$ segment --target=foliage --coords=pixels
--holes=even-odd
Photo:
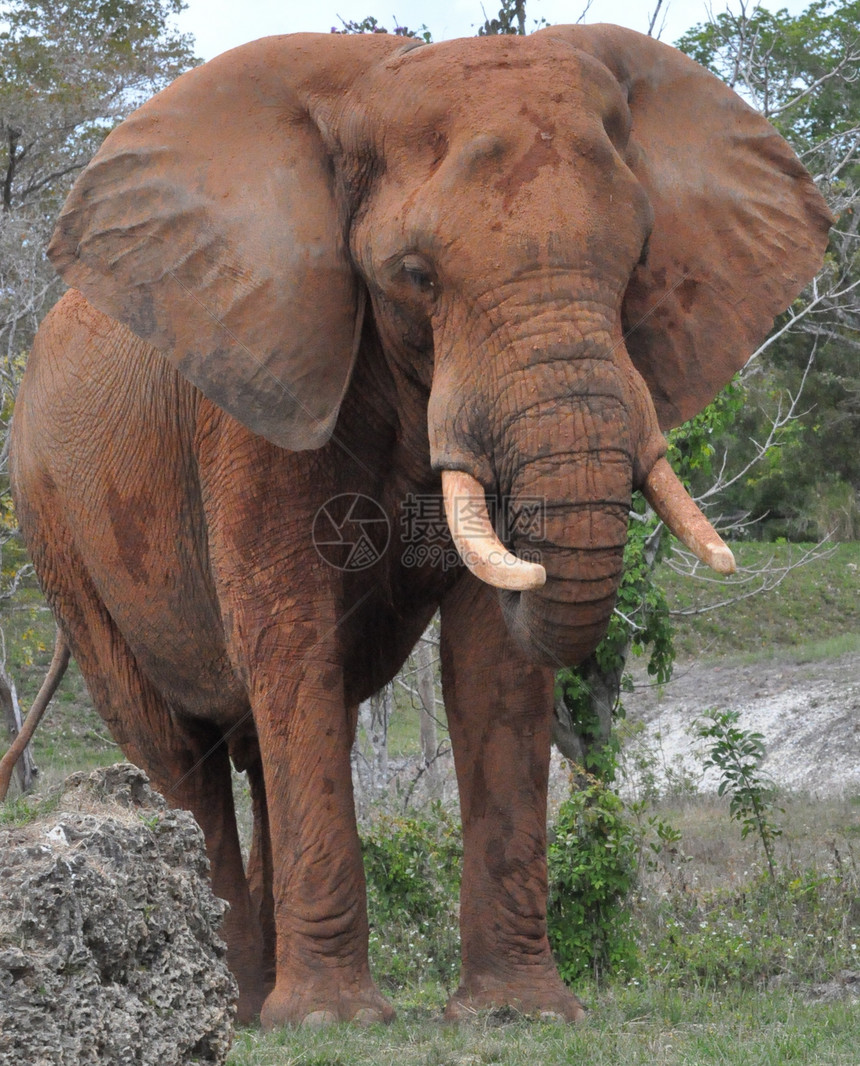
[[[713,989],[729,985],[759,987],[765,981],[789,977],[796,982],[821,981],[857,959],[860,912],[857,872],[844,864],[838,868],[813,865],[779,868],[772,876],[770,871],[754,871],[737,885],[725,885],[705,893],[675,892],[665,896],[650,918],[654,938],[642,955],[643,969],[678,987],[688,987],[693,980]]]
[[[377,19],[370,15],[359,21],[341,19],[343,29],[338,29],[332,26],[331,33],[344,35],[372,33],[379,34],[385,34],[389,33],[388,29],[380,25]],[[391,32],[395,36],[422,40],[426,43],[432,43],[432,34],[424,24],[417,30],[413,30],[407,27],[396,24]]]
[[[371,958],[377,979],[385,986],[395,988],[428,980],[450,985],[456,975],[459,963],[457,913],[462,847],[459,824],[437,801],[424,815],[409,817],[381,814],[361,836],[367,883]]]
[[[697,730],[698,737],[712,741],[704,767],[719,769],[721,777],[717,792],[719,796],[730,794],[730,816],[741,824],[741,835],[744,839],[751,833],[756,833],[764,849],[771,878],[775,878],[773,843],[783,833],[773,817],[777,813],[782,813],[782,808],[776,806],[776,786],[759,770],[765,754],[762,734],[745,730],[738,726],[739,711],[713,711],[702,719]]]
[[[175,32],[170,22],[185,5],[179,0],[13,0],[3,5],[3,28],[0,34],[0,180],[2,184],[2,213],[0,219],[0,334],[3,385],[2,408],[6,420],[24,359],[42,312],[62,290],[43,254],[57,213],[78,171],[84,167],[108,131],[142,100],[164,86],[195,62],[189,38]]]
[[[837,142],[839,155],[852,151],[857,129],[856,105],[860,91],[855,74],[860,51],[857,28],[860,23],[860,0],[815,0],[800,14],[790,14],[786,7],[773,11],[759,5],[741,9],[739,14],[727,9],[685,33],[676,45],[727,83],[750,98],[755,108],[765,114],[807,159],[822,162],[822,152]]]
[[[599,979],[610,972],[635,970],[637,953],[627,902],[636,881],[638,846],[633,826],[626,816],[623,801],[599,778],[585,774],[573,780],[574,787],[570,795],[561,805],[551,833],[548,851],[549,902],[548,907],[548,935],[562,977],[569,983],[588,973]]]
[[[188,37],[176,33],[170,22],[186,5],[177,0],[11,0],[3,14],[7,29],[0,33],[0,130],[3,142],[0,160],[4,173],[3,208],[5,212],[36,205],[53,214],[59,207],[75,173],[84,166],[109,129],[132,109],[195,62]]]
[[[478,31],[478,36],[505,35],[526,35],[526,5],[525,0],[501,0],[501,4],[497,18],[487,18]]]
[[[747,400],[747,393],[743,382],[737,375],[705,409],[681,426],[669,432],[667,439],[668,447],[667,458],[680,478],[689,484],[692,477],[699,473],[712,477],[714,473],[715,441],[732,426],[743,409]]]

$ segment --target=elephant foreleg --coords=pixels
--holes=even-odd
[[[354,722],[344,706],[340,669],[333,663],[320,662],[318,655],[295,655],[289,672],[304,676],[289,692],[286,684],[254,684],[266,696],[254,707],[264,771],[272,847],[274,912],[277,933],[275,986],[265,1002],[261,1018],[264,1027],[286,1024],[322,1024],[339,1021],[371,1022],[392,1019],[393,1011],[372,982],[367,959],[368,933],[364,874],[355,819],[350,764]]]
[[[441,650],[443,689],[459,787],[464,838],[464,862],[460,912],[462,962],[460,986],[448,1003],[446,1016],[453,1020],[476,1008],[508,1005],[524,1011],[550,1012],[572,1021],[582,1018],[584,1009],[559,979],[546,936],[546,802],[551,735],[553,671],[530,664],[507,633],[495,591],[467,575],[442,604]]]

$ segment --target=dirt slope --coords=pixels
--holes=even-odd
[[[639,676],[635,692],[627,697],[628,720],[634,727],[638,722],[645,728],[624,748],[629,756],[644,752],[650,770],[662,784],[683,773],[708,788],[717,780],[713,773],[702,778],[700,751],[704,743],[694,737],[696,717],[713,708],[739,710],[741,727],[764,735],[767,755],[763,768],[782,788],[818,795],[860,796],[860,654],[854,653],[829,661],[800,663],[789,661],[743,665],[725,660],[716,665],[698,662],[677,665],[675,679],[661,689],[648,684],[647,676]]]

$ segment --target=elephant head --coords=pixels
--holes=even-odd
[[[73,190],[49,252],[60,273],[96,306],[149,341],[211,399],[254,432],[287,449],[319,448],[332,436],[355,361],[374,353],[425,393],[430,462],[443,477],[453,538],[479,577],[499,586],[509,627],[537,660],[580,662],[603,636],[620,576],[631,491],[642,487],[667,523],[717,569],[731,569],[731,557],[665,464],[663,432],[701,410],[741,366],[820,264],[831,217],[807,173],[778,133],[716,78],[674,49],[628,30],[598,25],[550,28],[526,38],[492,37],[422,46],[396,38],[301,35],[263,39],[230,52],[182,77],[114,131]],[[516,560],[524,544],[515,529],[502,546],[484,514],[466,531],[458,501],[477,492],[497,494],[512,504],[539,497],[545,508],[539,565]]]

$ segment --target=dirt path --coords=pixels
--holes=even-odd
[[[817,794],[860,796],[860,654],[852,653],[835,660],[800,663],[788,660],[747,666],[736,662],[677,664],[675,679],[661,689],[649,685],[647,675],[638,676],[636,690],[627,697],[628,721],[635,726],[640,722],[644,730],[630,741],[625,750],[632,756],[644,754],[649,770],[664,786],[674,775],[685,774],[694,780],[702,780],[701,761],[695,754],[704,744],[693,736],[695,719],[712,708],[739,710],[741,727],[764,734],[767,756],[762,768],[783,788]],[[709,788],[716,779],[712,775],[701,782]]]

